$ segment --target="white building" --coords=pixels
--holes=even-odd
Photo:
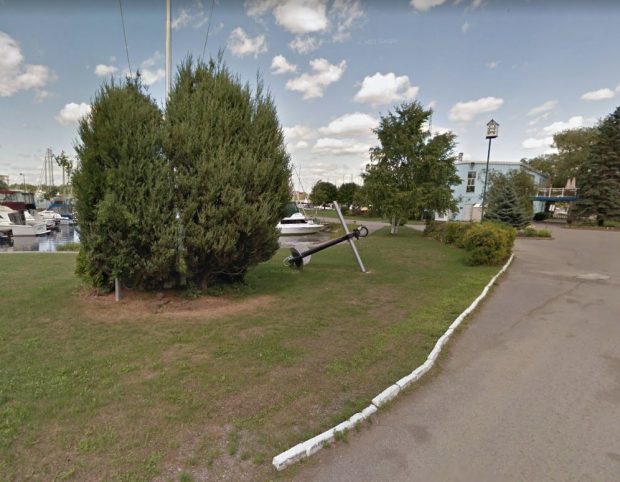
[[[459,208],[457,212],[451,214],[447,217],[454,220],[467,221],[479,221],[481,216],[481,209],[484,185],[486,166],[486,161],[457,161],[455,164],[461,183],[454,188],[454,196],[458,203]],[[539,172],[534,170],[524,162],[517,162],[495,161],[489,163],[489,177],[492,172],[497,172],[505,174],[511,171],[521,169],[525,170],[533,179],[536,186],[544,186],[546,180],[546,176]],[[544,202],[537,201],[533,201],[534,207],[534,212],[544,211]],[[490,181],[487,186],[487,194],[490,187]]]

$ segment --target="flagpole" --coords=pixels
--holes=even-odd
[[[166,0],[166,31],[165,60],[165,98],[167,102],[170,93],[171,79],[171,0]]]

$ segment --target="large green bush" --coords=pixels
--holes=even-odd
[[[248,268],[272,257],[278,247],[278,233],[276,225],[290,196],[290,181],[289,158],[285,148],[283,135],[272,98],[264,92],[260,81],[254,94],[247,85],[243,86],[222,64],[194,62],[190,59],[181,66],[167,104],[165,124],[167,135],[165,151],[175,170],[175,192],[182,230],[181,265],[189,283],[196,286],[202,286],[213,281],[242,279]]]
[[[430,221],[426,224],[425,231],[426,235],[441,242],[463,248],[463,239],[465,234],[474,224],[470,222],[444,222]]]
[[[516,235],[516,230],[508,225],[496,223],[480,223],[471,227],[464,236],[462,242],[463,247],[469,252],[467,262],[472,265],[495,265],[500,263],[510,256]]]
[[[147,96],[138,80],[127,80],[121,84],[113,82],[104,85],[96,95],[89,114],[79,124],[79,142],[76,149],[81,163],[73,178],[77,210],[80,223],[81,245],[78,261],[78,272],[95,286],[102,289],[112,289],[115,277],[119,277],[125,284],[141,288],[160,288],[174,277],[176,249],[176,231],[169,165],[162,152],[162,114],[153,99]]]

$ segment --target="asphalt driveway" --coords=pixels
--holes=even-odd
[[[465,330],[456,336],[432,377],[415,390],[400,397],[392,407],[380,413],[370,428],[351,434],[348,441],[322,451],[306,462],[294,479],[306,481],[614,481],[620,480],[620,232],[575,231],[555,227],[553,241],[518,239],[514,264],[480,309],[470,319]]]

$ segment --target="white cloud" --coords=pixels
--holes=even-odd
[[[248,15],[253,17],[262,15],[273,9],[282,0],[246,0],[244,3],[245,8]]]
[[[336,31],[331,39],[336,42],[344,42],[350,38],[350,31],[356,21],[364,17],[365,15],[360,0],[335,0],[329,12],[329,18],[336,18]]]
[[[609,99],[615,97],[615,92],[608,88],[603,88],[601,89],[584,93],[581,97],[582,100],[587,100],[592,101]]]
[[[171,25],[172,29],[177,30],[191,25],[195,29],[201,28],[203,26],[208,22],[208,17],[201,0],[197,0],[192,6],[180,9],[178,15],[172,19]]]
[[[461,102],[456,103],[449,111],[449,119],[456,122],[469,122],[476,116],[483,113],[493,112],[500,108],[504,103],[503,98],[489,97],[485,97],[473,101]]]
[[[21,90],[40,89],[49,81],[52,79],[52,75],[48,67],[41,65],[25,64],[23,55],[17,42],[9,35],[0,31],[0,97],[9,97]]]
[[[303,34],[324,31],[328,26],[325,1],[321,0],[289,0],[280,3],[272,10],[277,24],[294,34]]]
[[[296,52],[300,54],[306,54],[311,52],[319,48],[322,44],[322,40],[316,37],[312,36],[296,36],[293,40],[289,42],[289,47]]]
[[[142,81],[146,86],[150,86],[164,79],[165,77],[165,70],[161,68],[152,70],[150,69],[141,69],[140,73]]]
[[[462,26],[461,29],[463,33],[467,33],[470,29],[471,28],[471,24],[469,22],[465,22]]]
[[[596,124],[596,119],[592,117],[588,118],[581,116],[572,116],[569,120],[565,122],[561,121],[555,122],[543,128],[543,132],[547,135],[552,135],[565,130],[570,129],[574,129],[584,127],[590,127]]]
[[[252,55],[256,58],[259,54],[267,51],[267,47],[265,37],[263,34],[253,38],[249,37],[241,27],[237,27],[230,34],[228,42],[228,46],[234,55],[239,57],[243,57],[248,55]]]
[[[553,137],[547,137],[543,138],[531,138],[525,139],[522,143],[522,147],[526,149],[537,149],[550,148],[553,143]]]
[[[544,112],[546,113],[540,115],[529,121],[528,125],[530,126],[534,126],[539,123],[539,122],[548,118],[550,114],[550,112]]]
[[[309,146],[308,142],[304,141],[299,141],[295,144],[295,148],[298,149],[303,149],[309,147]]]
[[[556,100],[549,100],[540,105],[533,108],[528,112],[528,116],[531,116],[540,114],[547,113],[554,109],[558,103],[558,101]]]
[[[446,2],[446,0],[411,0],[410,3],[416,10],[424,12],[429,10],[434,7],[439,6]]]
[[[397,76],[393,73],[382,74],[378,72],[372,76],[366,76],[362,82],[361,87],[353,99],[358,102],[368,103],[374,106],[391,103],[412,100],[418,93],[419,87],[411,85],[408,76]]]
[[[186,26],[190,23],[192,17],[187,9],[183,8],[176,17],[172,20],[171,24],[171,28],[176,30],[182,28]]]
[[[355,112],[356,113],[346,114],[339,117],[330,122],[326,127],[321,127],[319,130],[320,133],[326,135],[368,135],[372,133],[372,129],[377,128],[379,124],[379,120],[365,113]]]
[[[360,142],[353,139],[344,139],[324,137],[326,138],[321,138],[316,141],[313,147],[313,151],[319,153],[335,155],[353,155],[368,154],[369,149],[373,146],[369,144]]]
[[[305,125],[298,125],[300,124],[289,127],[284,127],[283,130],[284,135],[287,142],[290,143],[296,140],[307,140],[312,138],[316,135],[314,130],[310,127]]]
[[[111,65],[99,64],[95,67],[94,74],[101,77],[106,77],[114,74],[118,71],[118,67]]]
[[[344,60],[337,64],[330,64],[325,58],[318,58],[310,61],[309,63],[312,69],[313,73],[305,73],[298,77],[289,80],[286,84],[287,90],[302,92],[304,100],[323,96],[324,89],[329,85],[339,80],[346,69],[346,61]]]
[[[297,70],[297,66],[293,64],[289,63],[285,57],[281,55],[277,55],[272,59],[271,68],[272,73],[277,75],[295,72]]]
[[[498,61],[492,61],[485,64],[489,69],[493,69],[497,68],[500,62]]]
[[[92,107],[88,104],[84,103],[77,104],[72,102],[65,105],[59,112],[56,117],[56,120],[60,123],[66,125],[77,123],[81,118],[89,113]]]

